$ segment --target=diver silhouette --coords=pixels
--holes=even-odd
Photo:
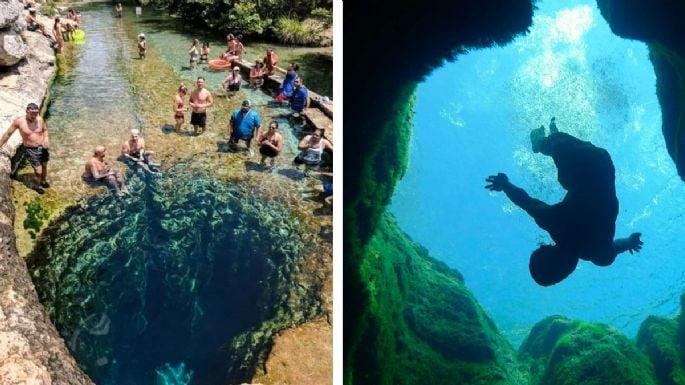
[[[633,233],[627,238],[613,240],[619,205],[615,190],[615,170],[610,155],[606,150],[557,130],[554,117],[550,123],[550,135],[546,137],[544,125],[530,133],[533,152],[551,156],[557,168],[559,184],[568,192],[561,202],[551,205],[531,197],[522,189],[512,184],[504,172],[488,177],[486,188],[492,191],[503,191],[512,202],[527,212],[535,221],[537,225],[549,233],[555,245],[542,245],[531,254],[529,268],[532,278],[541,286],[554,285],[569,276],[576,268],[579,258],[590,261],[599,266],[607,266],[613,263],[618,254],[628,251],[632,254],[641,250],[643,243],[640,239],[641,233]]]

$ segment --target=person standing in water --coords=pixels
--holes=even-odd
[[[240,68],[236,66],[233,69],[231,73],[226,77],[222,83],[223,87],[227,93],[233,93],[239,91],[242,79],[240,72]]]
[[[235,110],[232,114],[229,123],[229,144],[235,146],[239,140],[245,141],[249,155],[252,156],[253,152],[251,148],[251,142],[254,136],[259,136],[259,132],[261,125],[261,119],[258,113],[251,108],[252,104],[250,100],[244,100],[242,104],[241,108]]]
[[[206,110],[213,105],[213,97],[209,91],[204,88],[205,84],[205,79],[202,77],[197,77],[196,88],[191,93],[189,100],[189,104],[192,109],[191,120],[191,125],[193,125],[194,133],[198,135],[204,132],[206,125]]]
[[[139,58],[141,59],[145,59],[146,55],[147,45],[146,38],[143,32],[138,35],[139,42],[138,40],[138,44]]]
[[[117,3],[115,9],[116,13],[116,17],[118,18],[122,18],[123,14],[123,8],[121,3]]]
[[[64,44],[63,29],[59,15],[54,20],[53,30],[53,34],[55,39],[55,51],[59,54],[61,54],[63,49]]]
[[[305,165],[304,175],[308,177],[310,168],[320,166],[323,160],[322,156],[325,149],[326,150],[333,151],[333,147],[331,142],[324,138],[325,129],[317,129],[310,135],[305,136],[299,143],[298,148],[301,151],[293,161],[297,169],[301,165]]]
[[[270,171],[273,171],[275,164],[275,159],[281,152],[283,144],[283,137],[278,131],[279,125],[277,121],[273,120],[269,123],[268,131],[259,135],[258,140],[261,157],[260,165],[265,168],[266,164],[266,159],[270,157]]]
[[[192,44],[188,52],[190,58],[189,59],[189,65],[191,69],[194,69],[199,60],[200,52],[198,47],[199,43],[199,39],[194,39]]]
[[[511,201],[532,216],[537,225],[548,232],[554,241],[554,245],[542,245],[531,254],[528,268],[532,277],[540,286],[550,286],[562,281],[574,271],[579,259],[588,260],[599,266],[610,266],[619,254],[628,251],[632,254],[641,250],[643,243],[640,239],[641,233],[633,233],[627,238],[614,240],[615,224],[618,213],[618,201],[615,190],[615,169],[609,153],[604,149],[595,146],[591,143],[558,131],[554,117],[550,124],[551,135],[546,136],[544,125],[530,133],[533,153],[540,153],[552,157],[558,171],[558,181],[567,193],[561,202],[551,205],[531,197],[522,189],[512,184],[505,173],[489,176],[486,180],[486,189],[504,192]]]
[[[209,42],[205,41],[202,45],[200,52],[199,63],[208,63],[209,54],[210,54]]]
[[[26,108],[26,115],[15,119],[5,133],[0,139],[0,147],[4,146],[15,131],[19,130],[22,140],[25,152],[34,171],[34,190],[40,194],[44,193],[46,188],[51,187],[47,181],[47,165],[50,157],[49,152],[49,137],[47,124],[39,115],[39,108],[37,104],[33,103],[29,103]]]
[[[173,104],[174,118],[176,123],[175,126],[175,131],[179,132],[185,122],[185,113],[184,98],[187,93],[187,89],[182,83],[179,87],[177,92],[174,97]]]

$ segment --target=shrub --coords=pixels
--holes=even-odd
[[[302,45],[321,45],[324,39],[323,36],[325,29],[324,24],[322,21],[314,19],[306,19],[301,22],[297,20],[285,17],[283,17],[278,19],[274,27],[274,32],[278,39],[287,44]]]

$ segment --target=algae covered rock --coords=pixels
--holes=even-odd
[[[441,384],[486,385],[503,384],[511,385],[527,383],[515,360],[513,350],[499,333],[493,323],[466,287],[461,274],[427,255],[426,249],[412,242],[406,234],[400,230],[392,217],[385,214],[370,242],[362,269],[362,275],[368,284],[367,289],[370,295],[370,306],[364,317],[363,340],[368,342],[365,346],[357,346],[354,383],[369,384],[417,384],[422,383]]]
[[[521,360],[530,362],[533,378],[532,383],[542,385],[656,385],[652,369],[647,357],[635,346],[633,342],[619,332],[605,325],[571,320],[556,315],[545,319],[535,326],[519,350]]]
[[[653,316],[649,316],[642,324],[639,330],[637,338],[637,346],[650,358],[659,384],[664,385],[685,385],[685,372],[683,369],[682,348],[677,339],[678,329],[678,321]]]
[[[250,379],[258,362],[266,353],[274,335],[285,328],[313,319],[322,312],[316,287],[293,284],[297,267],[312,239],[294,235],[304,233],[283,204],[263,201],[238,185],[226,183],[180,164],[162,177],[145,176],[129,179],[130,197],[96,196],[67,212],[44,230],[28,262],[38,293],[48,313],[75,357],[97,383],[154,383],[155,378],[192,378],[192,384],[234,383]]]

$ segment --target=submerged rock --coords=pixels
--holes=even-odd
[[[163,376],[165,384],[179,384],[178,367],[159,368],[166,362],[184,362],[186,373],[193,372],[193,384],[233,383],[250,379],[258,363],[264,360],[275,334],[285,328],[308,321],[323,311],[317,295],[319,288],[293,285],[296,267],[309,244],[294,236],[302,231],[290,218],[289,210],[280,204],[264,202],[235,185],[217,181],[210,176],[178,164],[161,177],[140,176],[129,179],[132,196],[121,198],[106,195],[92,197],[80,207],[70,210],[45,229],[28,261],[42,302],[76,358],[97,382],[150,383]],[[262,226],[262,217],[272,216],[269,227]]]
[[[524,361],[531,362],[532,384],[550,385],[655,385],[652,368],[646,356],[637,348],[633,342],[619,332],[605,325],[572,320],[559,316],[551,316],[540,322],[534,327],[519,351],[519,357]]]

